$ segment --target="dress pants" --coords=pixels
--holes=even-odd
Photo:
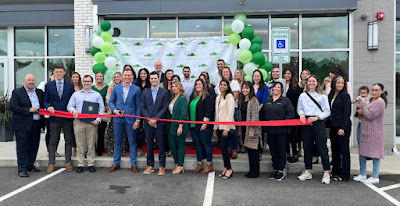
[[[124,131],[126,131],[129,143],[130,153],[130,158],[131,164],[132,166],[136,166],[137,155],[136,140],[136,130],[133,130],[133,124],[127,124],[125,120],[121,123],[116,123],[114,120],[113,125],[115,139],[114,150],[114,164],[115,166],[119,166],[121,161],[122,146],[123,138]]]
[[[286,165],[286,154],[288,138],[287,134],[268,134],[268,136],[270,151],[271,155],[272,163],[274,170],[279,170],[283,171]]]
[[[174,161],[176,165],[177,163],[179,167],[184,165],[185,151],[185,144],[186,134],[181,134],[180,136],[169,134],[168,138],[169,140],[170,149],[173,157],[174,157]]]
[[[58,120],[54,122],[50,122],[50,131],[49,152],[49,164],[55,164],[55,153],[57,149],[58,143],[60,139],[61,128],[62,129],[64,133],[65,147],[65,163],[71,162],[72,150],[72,139],[74,135],[73,134],[73,123],[71,120],[63,118],[59,118]]]
[[[312,123],[314,124],[310,126],[301,126],[301,134],[303,142],[305,169],[312,169],[312,149],[314,141],[317,147],[319,153],[321,157],[323,168],[325,171],[330,170],[328,151],[326,143],[327,141],[325,122],[324,120],[318,120]]]
[[[229,137],[228,148],[234,150],[232,151],[237,151],[238,149],[238,143],[239,139],[238,138],[238,134],[237,130],[231,130],[229,133]],[[237,121],[238,108],[235,108],[234,115],[234,120]]]
[[[16,136],[17,152],[18,173],[19,172],[25,172],[30,169],[34,168],[34,163],[36,159],[40,140],[40,122],[38,121],[33,121],[32,127],[27,131],[14,131]]]
[[[155,167],[154,166],[155,162],[154,157],[154,147],[153,149],[154,143],[154,136],[156,136],[159,150],[159,166],[165,168],[166,161],[165,144],[164,137],[165,125],[157,123],[157,128],[156,128],[149,126],[147,122],[146,121],[144,128],[145,126],[144,132],[145,132],[147,147],[147,166]]]
[[[102,154],[104,151],[104,143],[105,131],[107,127],[107,122],[101,121],[99,125],[98,124],[97,133],[98,137],[97,135],[96,153],[98,154]]]
[[[260,170],[259,149],[253,149],[246,147],[248,154],[250,170],[249,173],[250,176],[259,176]]]
[[[333,176],[337,175],[346,180],[350,179],[350,158],[349,143],[349,139],[351,131],[350,127],[345,129],[344,132],[344,136],[342,136],[338,135],[338,132],[339,128],[335,127],[331,127],[330,130],[330,135],[332,154],[332,174]]]
[[[227,170],[231,169],[230,156],[229,152],[228,147],[230,136],[231,131],[229,132],[227,137],[222,136],[223,130],[217,130],[217,134],[219,138],[220,142],[220,146],[222,151],[223,160],[224,164],[224,166]]]
[[[77,145],[77,151],[78,167],[82,167],[84,166],[85,146],[87,146],[87,165],[90,166],[94,166],[95,160],[95,149],[96,137],[98,129],[98,126],[90,123],[83,122],[78,119],[75,119],[73,123],[75,136]]]

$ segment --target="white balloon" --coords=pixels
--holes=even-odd
[[[104,40],[100,37],[99,36],[95,36],[92,41],[92,45],[95,46],[95,47],[100,49],[102,44],[103,44]]]
[[[251,41],[249,39],[245,38],[241,40],[240,39],[239,46],[240,48],[244,50],[246,50],[250,48],[251,46]]]
[[[237,59],[238,59],[238,57],[240,53],[242,50],[240,47],[238,50],[237,48],[234,52],[234,58]]]
[[[104,62],[104,66],[105,65],[107,69],[111,69],[115,68],[116,64],[117,64],[117,60],[113,57],[107,57]]]
[[[242,32],[244,28],[244,24],[243,21],[239,20],[234,20],[231,25],[232,31],[235,33],[240,33]]]
[[[246,64],[245,64],[243,68],[244,73],[247,75],[249,74],[252,75],[252,74],[258,67],[259,66],[253,63],[254,62],[250,62]]]

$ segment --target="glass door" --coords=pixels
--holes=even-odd
[[[5,76],[6,78],[6,71],[8,71],[7,66],[7,60],[5,59],[0,59],[0,95],[1,97],[4,96],[6,91],[5,90],[7,84],[6,80]],[[11,95],[10,93],[9,96]]]

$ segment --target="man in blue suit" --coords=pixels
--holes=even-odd
[[[50,113],[54,113],[55,110],[62,111],[67,111],[67,105],[71,96],[75,92],[73,84],[70,82],[65,80],[64,77],[66,73],[63,65],[56,65],[54,69],[55,80],[46,84],[45,88],[44,99],[44,106]],[[46,172],[50,173],[54,172],[55,159],[55,155],[60,137],[61,129],[62,129],[64,133],[65,147],[65,166],[67,171],[73,171],[73,167],[71,163],[72,149],[73,127],[73,119],[56,117],[50,117],[50,130],[49,153],[49,165]]]
[[[159,87],[159,75],[155,71],[150,74],[150,78],[151,88],[143,91],[142,96],[141,110],[143,117],[160,118],[164,118],[165,120],[167,114],[169,101],[169,96],[168,91],[164,89]],[[159,151],[159,170],[158,175],[165,175],[165,164],[166,160],[165,147],[165,142],[164,133],[166,122],[154,120],[144,120],[144,129],[146,137],[147,147],[147,169],[142,173],[147,175],[154,172],[154,152],[153,148],[154,140],[154,136],[156,134]]]
[[[119,115],[127,114],[139,116],[141,114],[140,110],[141,98],[141,92],[140,88],[136,86],[132,83],[134,77],[133,70],[129,68],[123,70],[123,84],[119,84],[115,86],[110,97],[109,104],[111,110],[114,114]],[[122,150],[121,146],[122,144],[124,130],[127,134],[130,148],[131,168],[132,172],[138,173],[138,168],[136,164],[137,155],[136,140],[136,131],[139,127],[140,119],[131,117],[114,117],[113,121],[115,141],[114,148],[114,165],[107,172],[112,172],[120,169],[121,155]]]

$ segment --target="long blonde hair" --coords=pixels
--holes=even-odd
[[[171,92],[173,95],[172,90],[172,85],[174,85],[179,88],[181,92],[180,93],[181,95],[186,96],[185,90],[181,82],[175,81],[173,81],[171,85]]]

